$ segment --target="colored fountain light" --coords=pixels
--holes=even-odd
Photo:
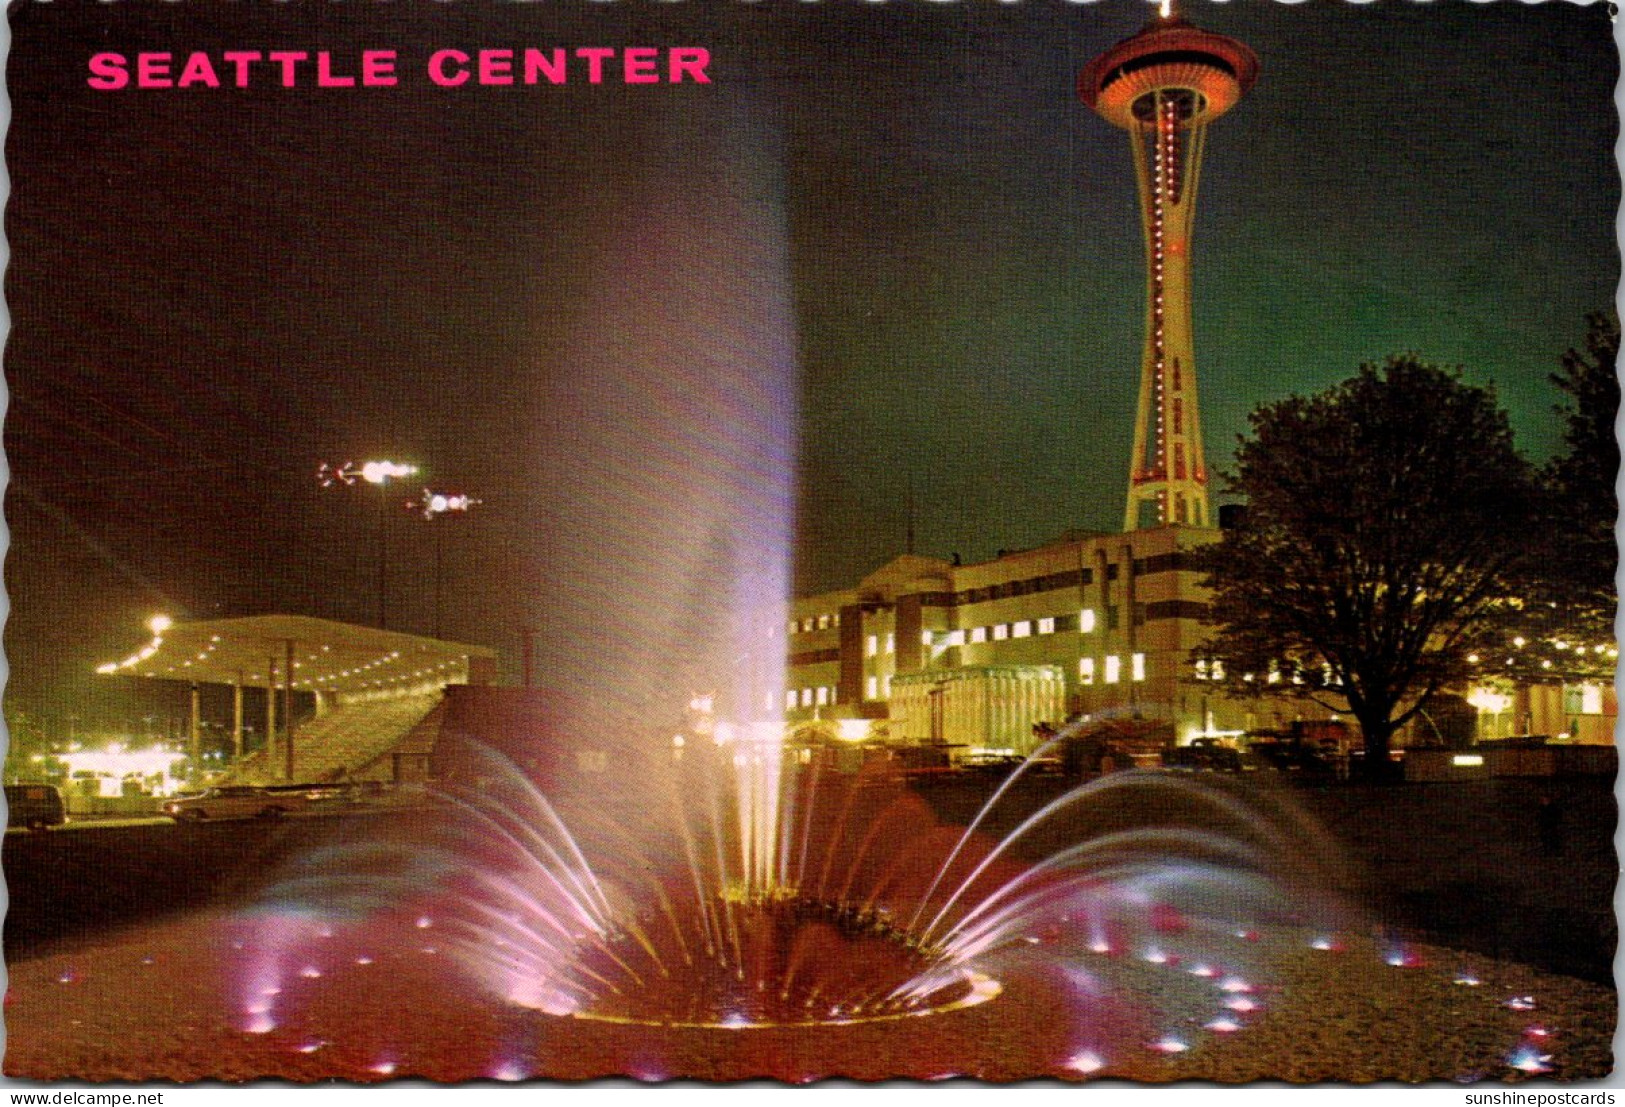
[[[369,846],[368,858],[386,874],[408,866],[441,874],[427,885],[382,878],[372,886],[323,855],[321,874],[302,873],[290,886],[347,916],[335,944],[333,917],[287,900],[257,917],[244,978],[278,985],[287,975],[312,977],[308,949],[362,941],[410,949],[431,927],[451,961],[493,1000],[538,1015],[665,1031],[728,1034],[938,1018],[1009,998],[1042,977],[1073,996],[1078,1022],[1055,1031],[1084,1030],[1103,1012],[1121,1012],[1123,1028],[1067,1062],[1068,1071],[1084,1076],[1101,1051],[1146,1050],[1173,1058],[1199,1044],[1182,1034],[1124,1037],[1133,1010],[1155,1015],[1163,1001],[1223,1007],[1204,1027],[1217,1036],[1240,1032],[1263,966],[1232,938],[1238,919],[1310,907],[1301,890],[1266,875],[1261,859],[1285,853],[1285,833],[1197,781],[1153,773],[1122,773],[1061,793],[1000,839],[978,830],[1021,774],[1011,777],[967,827],[937,826],[923,801],[900,785],[779,759],[770,789],[756,764],[773,752],[744,736],[722,747],[690,732],[683,759],[664,767],[668,787],[638,793],[644,817],[634,834],[611,802],[563,809],[502,755],[480,748],[479,786],[449,792],[445,831],[393,863]],[[1036,854],[1022,852],[1023,839],[1098,806],[1120,811],[1160,811],[1186,804],[1207,828],[1121,826]],[[1143,956],[1104,962],[1106,977],[1083,969],[1107,932]],[[277,1025],[279,998],[250,999],[246,1030],[263,1033]],[[1117,970],[1169,978],[1150,991],[1113,982]],[[670,728],[651,727],[647,752],[670,758]],[[1174,912],[1183,922],[1176,933],[1165,925]],[[290,1001],[309,1003],[303,987]]]

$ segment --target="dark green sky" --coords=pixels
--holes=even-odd
[[[1139,28],[1152,9],[1139,3],[651,4],[107,4],[61,0],[12,7],[8,302],[15,326],[7,351],[12,697],[48,712],[118,697],[85,677],[93,663],[123,654],[152,609],[199,617],[287,610],[364,622],[372,616],[373,514],[314,488],[316,463],[380,453],[423,460],[435,483],[481,495],[487,506],[446,544],[457,603],[446,633],[514,653],[521,622],[555,623],[546,583],[592,550],[561,525],[604,496],[548,462],[598,358],[639,365],[645,391],[678,382],[717,409],[726,380],[684,376],[727,338],[795,401],[794,578],[800,590],[842,587],[901,550],[912,477],[920,552],[977,559],[1079,526],[1112,529],[1121,522],[1141,341],[1143,271],[1127,139],[1076,101],[1074,78],[1091,57]],[[1254,405],[1344,379],[1360,362],[1411,349],[1496,384],[1532,457],[1557,445],[1547,374],[1583,335],[1585,314],[1613,303],[1616,280],[1615,41],[1602,6],[1306,2],[1186,6],[1193,22],[1247,41],[1264,66],[1256,88],[1210,131],[1194,244],[1197,365],[1210,463],[1220,469]],[[84,62],[95,50],[396,47],[408,72],[433,46],[705,44],[715,56],[708,88],[433,89],[416,80],[390,91],[244,90],[96,94],[83,87]],[[430,543],[405,513],[392,521],[399,625],[427,631]],[[659,426],[684,430],[677,401]]]

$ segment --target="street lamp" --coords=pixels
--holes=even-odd
[[[339,486],[351,487],[359,481],[385,489],[390,480],[416,475],[419,471],[418,466],[386,460],[369,460],[359,464],[349,461],[337,466],[322,462],[317,471],[318,484],[324,488]],[[387,517],[388,497],[380,497],[378,519],[377,594],[379,629],[387,629],[386,587],[387,571]]]
[[[483,502],[464,493],[435,492],[429,488],[424,488],[418,501],[408,501],[407,506],[420,512],[425,519],[432,522],[439,518],[465,514],[473,507]],[[433,637],[440,638],[442,631],[443,562],[444,526],[435,529],[434,608]]]

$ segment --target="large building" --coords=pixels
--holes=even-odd
[[[1026,752],[1034,747],[1034,727],[1082,714],[1163,724],[1162,738],[1188,740],[1198,734],[1271,725],[1281,718],[1223,700],[1192,659],[1208,630],[1201,622],[1205,607],[1190,551],[1218,537],[1207,528],[1167,526],[1119,534],[1071,533],[1037,548],[966,566],[911,554],[899,557],[846,590],[798,599],[791,610],[786,711],[789,720],[842,719],[879,723],[890,741]]]

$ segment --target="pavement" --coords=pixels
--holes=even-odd
[[[1314,927],[1299,919],[1270,919],[1234,932],[1218,928],[1131,937],[1104,951],[1063,928],[1038,934],[987,964],[1003,991],[982,1006],[886,1022],[786,1027],[658,1027],[544,1015],[490,994],[469,967],[492,949],[462,946],[437,914],[383,907],[331,925],[260,898],[270,874],[333,846],[415,831],[416,812],[395,812],[396,818],[309,818],[178,826],[140,825],[6,837],[4,861],[13,898],[5,929],[10,986],[5,1002],[5,1075],[20,1080],[177,1081],[581,1080],[614,1075],[651,1080],[973,1079],[1492,1082],[1599,1080],[1612,1071],[1618,996],[1607,981],[1532,968],[1515,951],[1532,948],[1508,922],[1475,952],[1455,942],[1407,943],[1360,911]],[[1315,800],[1336,842],[1360,844],[1351,873],[1333,848],[1320,870],[1305,824],[1281,823],[1297,873],[1348,874],[1352,891],[1391,874],[1408,895],[1440,890],[1434,914],[1472,944],[1485,935],[1459,921],[1485,905],[1453,896],[1481,885],[1506,897],[1512,922],[1539,896],[1583,922],[1608,912],[1612,795],[1574,794],[1563,856],[1551,858],[1528,832],[1524,786],[1479,793],[1439,786],[1358,796],[1348,791]],[[1121,810],[1099,801],[1055,829],[1072,841],[1134,815],[1128,791]],[[1592,927],[1569,939],[1599,957],[1605,935]],[[950,795],[934,804],[947,827],[965,822]]]
[[[1004,967],[1002,995],[978,1007],[882,1023],[729,1029],[658,1028],[543,1015],[484,995],[465,973],[443,934],[405,919],[377,920],[306,945],[265,944],[264,919],[211,915],[140,928],[96,948],[53,954],[13,966],[6,1003],[6,1076],[29,1081],[351,1081],[580,1080],[606,1076],[729,1081],[760,1077],[798,1083],[830,1078],[1013,1081],[1037,1077],[1145,1081],[1520,1082],[1537,1076],[1567,1081],[1600,1079],[1610,1071],[1616,998],[1609,988],[1427,946],[1396,951],[1362,937],[1280,930],[1237,940],[1236,955],[1261,968],[1239,984],[1232,974],[1199,979],[1190,960],[1149,963],[1137,949],[1092,956],[1071,946],[1037,950]]]

